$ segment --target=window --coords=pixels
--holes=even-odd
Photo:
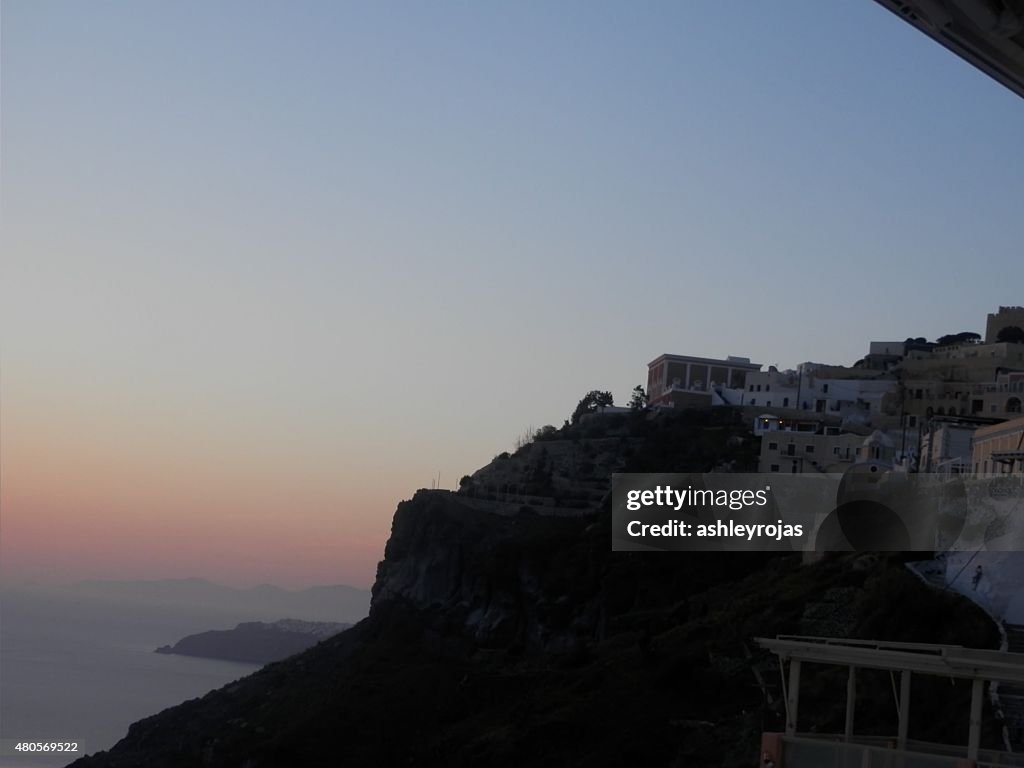
[[[765,392],[770,391],[770,384],[766,384],[765,387]]]
[[[822,389],[823,393],[827,394],[829,390],[829,386],[826,382],[826,384],[824,384]]]
[[[789,398],[787,397],[786,396],[783,400],[783,407],[788,407],[789,405]]]
[[[756,405],[756,398],[751,398],[750,403],[752,405]]]
[[[838,446],[834,446],[832,451],[833,455],[838,456],[839,456],[841,452],[841,448]]]
[[[805,453],[809,454],[813,454],[814,452],[814,445],[805,445]]]
[[[768,449],[771,450],[777,450],[778,448],[778,443],[776,442],[769,442],[768,445]]]
[[[770,471],[773,472],[779,472],[781,467],[777,464],[771,464],[770,467]]]
[[[773,401],[769,400],[766,402],[766,406],[769,407],[771,406],[772,402]]]

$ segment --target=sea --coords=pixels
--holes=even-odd
[[[155,647],[176,642],[183,636],[204,630],[229,628],[248,617],[224,616],[222,611],[184,606],[152,606],[144,603],[33,589],[0,589],[0,768],[30,766],[63,766],[84,755],[109,748],[126,735],[130,723],[220,687],[257,670],[259,665],[245,664],[154,653]],[[75,744],[75,752],[18,752],[17,743]]]

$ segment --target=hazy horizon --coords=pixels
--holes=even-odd
[[[265,582],[240,582],[230,583],[207,578],[200,575],[163,578],[151,578],[145,577],[126,579],[84,578],[60,581],[10,581],[0,585],[0,590],[8,588],[14,589],[36,587],[66,589],[92,585],[147,584],[201,584],[241,591],[265,588],[272,588],[290,592],[298,592],[321,588],[344,587],[365,591],[369,588],[341,583],[320,583],[301,586],[287,586]]]
[[[240,2],[102,5],[15,0],[2,5],[3,252],[2,565],[3,582],[192,577],[230,584],[370,586],[398,503],[437,478],[446,489],[512,445],[527,428],[562,423],[586,390],[609,389],[622,404],[657,354],[738,355],[786,368],[806,360],[852,364],[872,341],[983,330],[986,314],[1023,299],[1024,270],[1015,226],[1024,185],[1006,150],[1024,131],[1021,100],[874,3],[723,5],[520,4],[503,6],[304,3],[253,8]]]

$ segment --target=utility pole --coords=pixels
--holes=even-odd
[[[906,411],[906,389],[902,371],[897,373],[900,390],[900,403],[901,407],[900,414],[902,431],[901,450],[901,460],[906,462],[906,442],[907,434]]]

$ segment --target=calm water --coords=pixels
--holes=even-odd
[[[62,766],[81,755],[108,748],[125,735],[131,722],[210,691],[256,670],[257,666],[152,653],[156,647],[197,631],[226,628],[252,616],[230,617],[180,607],[168,608],[74,596],[4,590],[0,594],[0,766]],[[17,741],[78,741],[80,751],[75,755],[20,754],[12,749]]]

